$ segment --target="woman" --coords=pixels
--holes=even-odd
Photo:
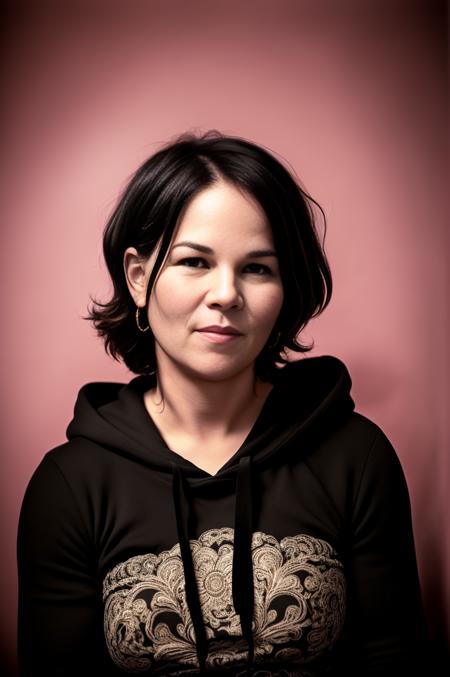
[[[104,231],[104,253],[115,289],[111,301],[92,308],[89,315],[112,357],[123,360],[136,377],[128,383],[87,383],[79,393],[65,443],[47,453],[32,477],[23,502],[18,537],[19,594],[19,652],[22,674],[56,675],[150,673],[165,675],[397,675],[416,666],[425,634],[406,482],[397,455],[380,427],[354,410],[349,372],[339,359],[328,355],[289,362],[285,350],[304,353],[311,349],[296,338],[309,320],[324,309],[331,298],[332,276],[315,228],[313,202],[283,165],[269,151],[242,139],[211,132],[200,137],[185,134],[150,157],[131,178]]]

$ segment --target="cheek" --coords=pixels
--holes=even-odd
[[[255,312],[259,318],[264,318],[267,325],[272,325],[278,316],[282,306],[284,295],[282,287],[277,286],[270,290],[264,290],[264,294],[261,294],[255,301]]]
[[[167,321],[174,322],[178,318],[183,319],[186,315],[194,310],[197,302],[196,297],[191,286],[178,283],[174,284],[169,277],[162,276],[158,281],[151,296],[149,308],[149,316],[152,321]]]

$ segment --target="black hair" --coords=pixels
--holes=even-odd
[[[326,219],[322,208],[300,185],[291,171],[267,149],[242,138],[223,134],[215,129],[200,135],[188,131],[165,145],[142,164],[131,177],[106,224],[103,234],[103,253],[113,285],[113,297],[103,304],[91,298],[94,303],[86,319],[92,321],[99,336],[103,338],[106,352],[118,361],[122,359],[130,370],[137,374],[149,374],[157,370],[152,330],[140,333],[135,320],[136,307],[127,285],[123,263],[124,251],[132,245],[144,259],[150,256],[160,241],[160,248],[148,282],[146,304],[147,309],[153,284],[167,253],[183,210],[198,193],[222,178],[232,183],[255,198],[265,213],[272,230],[284,293],[283,304],[274,327],[265,346],[255,361],[255,376],[269,382],[277,363],[287,363],[283,353],[287,349],[304,353],[312,349],[314,342],[304,346],[297,337],[310,319],[320,314],[329,303],[332,291],[332,278],[324,247],[319,238],[315,222],[314,205],[320,210],[324,221],[324,242],[326,231]]]

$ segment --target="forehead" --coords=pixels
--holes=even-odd
[[[270,226],[264,211],[255,198],[247,192],[231,183],[221,180],[198,193],[187,206],[184,212],[178,228],[174,243],[187,238],[223,238],[228,234],[248,238],[271,239],[272,235]]]

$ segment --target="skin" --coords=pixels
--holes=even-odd
[[[274,250],[272,231],[263,210],[251,195],[223,179],[200,192],[187,206],[173,238],[171,246],[152,290],[147,315],[154,336],[158,378],[157,387],[144,393],[145,406],[170,448],[210,472],[219,467],[239,448],[253,425],[273,385],[255,380],[254,361],[267,341],[281,309],[284,294],[276,255],[246,258],[246,253],[257,250]],[[143,260],[133,246],[124,252],[124,268],[129,290],[137,306],[144,307],[148,279],[158,252]],[[209,325],[232,325],[244,334],[229,343],[212,343],[196,330]],[[214,253],[204,253],[185,245],[177,247],[184,240],[210,247]]]

